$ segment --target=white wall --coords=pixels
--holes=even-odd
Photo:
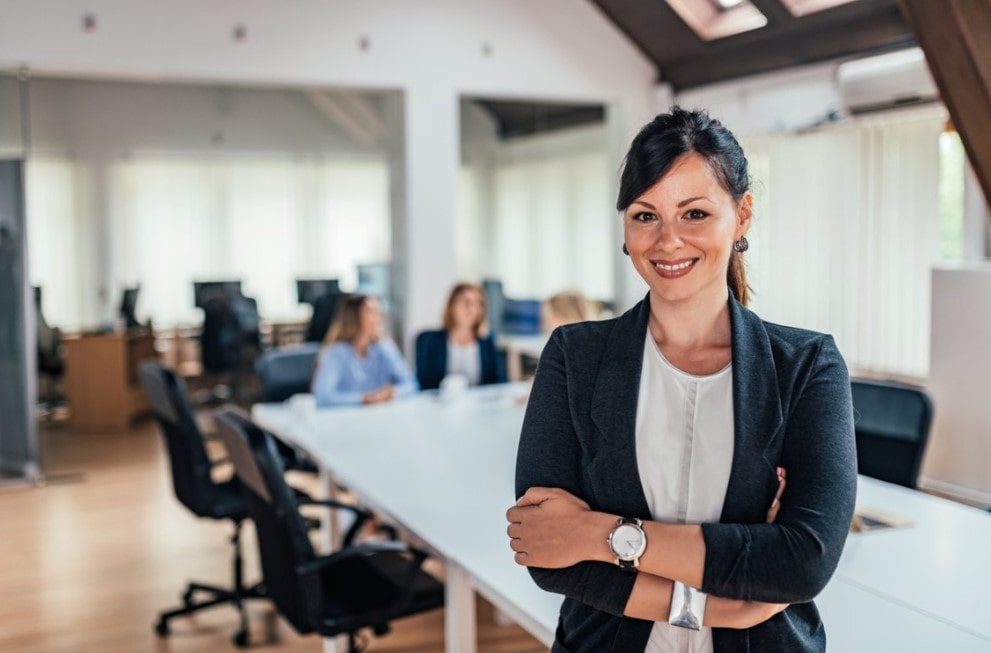
[[[922,471],[922,484],[987,504],[991,502],[991,474],[988,470],[991,459],[991,383],[987,380],[991,366],[991,264],[984,263],[951,268],[936,268],[932,274],[932,361],[928,387],[932,395],[935,409],[933,428]]]
[[[405,93],[405,232],[396,244],[400,283],[405,285],[405,320],[407,333],[436,321],[434,308],[455,276],[453,229],[458,166],[458,97],[463,94],[554,100],[594,101],[609,104],[613,137],[627,139],[649,117],[654,68],[591,3],[568,0],[477,0],[421,0],[413,4],[382,0],[299,0],[274,4],[269,0],[240,0],[236,3],[139,0],[68,0],[40,3],[30,0],[0,0],[0,68],[26,65],[35,70],[89,76],[220,81],[254,84],[296,84],[399,89]],[[80,27],[84,12],[94,13],[98,26],[90,33]],[[236,25],[243,25],[248,38],[238,43],[231,36]]]
[[[843,106],[836,78],[837,61],[770,73],[704,86],[677,94],[675,101],[684,108],[705,109],[740,137],[751,135],[796,130],[810,127],[823,121],[830,113],[842,111]]]

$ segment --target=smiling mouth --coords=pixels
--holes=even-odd
[[[656,271],[662,278],[676,278],[687,274],[698,261],[698,257],[679,261],[662,262],[660,261],[650,261]]]

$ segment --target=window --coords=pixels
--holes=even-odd
[[[940,167],[939,174],[940,232],[939,236],[940,248],[940,259],[944,261],[958,261],[964,258],[964,230],[963,226],[965,153],[958,132],[950,130],[942,133],[939,138],[939,159]]]

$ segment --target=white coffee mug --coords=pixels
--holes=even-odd
[[[295,418],[305,422],[310,419],[316,411],[317,405],[316,398],[313,394],[303,393],[292,395],[288,400],[290,411]]]
[[[449,374],[440,382],[440,396],[445,401],[452,401],[461,397],[467,392],[469,385],[468,379],[465,375],[459,374]]]

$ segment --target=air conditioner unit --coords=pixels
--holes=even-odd
[[[918,47],[886,54],[845,62],[838,67],[837,76],[839,91],[846,108],[854,114],[880,110],[910,104],[933,101],[939,98],[938,90],[929,72],[923,52]]]

